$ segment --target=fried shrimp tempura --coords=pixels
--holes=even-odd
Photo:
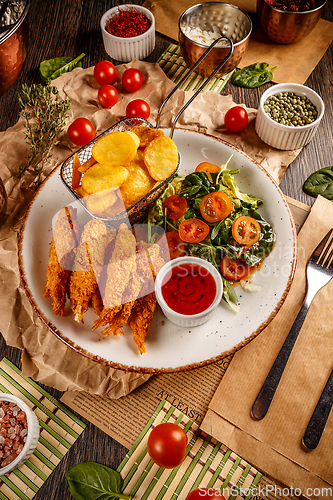
[[[71,308],[74,314],[74,319],[79,323],[83,321],[83,316],[88,309],[90,300],[95,311],[100,312],[100,305],[98,293],[98,283],[101,272],[103,268],[105,252],[108,244],[115,236],[115,230],[109,232],[103,221],[97,219],[91,219],[85,226],[82,233],[79,245],[75,252],[75,257],[73,269],[70,279],[70,294]]]
[[[57,316],[65,316],[65,305],[69,290],[69,281],[74,255],[74,248],[76,247],[78,239],[78,225],[76,219],[76,210],[70,206],[62,208],[55,223],[54,232],[49,251],[49,261],[47,271],[47,282],[43,294],[46,298],[52,298],[53,302],[53,314]]]

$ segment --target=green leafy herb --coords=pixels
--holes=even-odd
[[[318,170],[310,175],[303,185],[303,189],[307,194],[311,196],[316,197],[320,195],[330,200],[333,200],[333,166],[329,166]]]
[[[49,82],[60,76],[65,73],[71,71],[77,67],[82,67],[81,59],[86,55],[82,52],[77,58],[67,57],[63,57],[55,58],[43,61],[40,64],[39,69],[41,80],[44,82]]]
[[[17,97],[21,108],[20,116],[23,120],[23,124],[25,129],[26,142],[30,145],[31,153],[27,158],[28,162],[24,167],[20,168],[20,173],[21,177],[26,171],[34,175],[34,183],[39,185],[43,168],[52,156],[51,152],[53,147],[59,143],[57,137],[65,125],[68,110],[70,106],[70,100],[62,100],[56,87],[39,85],[34,84],[30,87],[23,83],[21,94]]]
[[[276,66],[273,68],[268,68],[269,64],[263,62],[263,63],[258,62],[258,63],[253,64],[236,71],[233,75],[231,80],[233,84],[239,86],[249,88],[255,88],[269,82],[273,79],[273,75],[272,71],[276,70]]]
[[[66,479],[69,486],[70,493],[75,500],[112,500],[121,499],[130,500],[131,497],[122,493],[123,484],[123,480],[119,472],[100,464],[92,462],[87,462],[74,465],[66,474]]]

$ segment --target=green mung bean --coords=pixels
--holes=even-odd
[[[304,96],[299,96],[292,92],[281,92],[268,97],[264,103],[264,110],[269,117],[275,121],[284,125],[295,127],[299,126],[303,126],[313,122],[317,119],[318,113],[316,108],[308,98]]]

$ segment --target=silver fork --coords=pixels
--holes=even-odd
[[[330,281],[333,276],[333,228],[326,235],[314,251],[309,260],[306,267],[307,281],[307,290],[306,297],[300,310],[264,382],[252,407],[251,414],[252,418],[256,420],[261,420],[266,414],[269,408],[292,350],[311,303],[314,297],[319,290]]]

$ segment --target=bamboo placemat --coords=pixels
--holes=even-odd
[[[133,500],[184,500],[191,489],[199,488],[199,486],[224,490],[224,495],[227,500],[245,499],[249,500],[261,477],[261,473],[229,449],[201,430],[197,424],[163,399],[156,409],[153,415],[118,468],[124,480],[124,493],[131,496]],[[174,469],[163,469],[154,464],[148,455],[146,444],[151,429],[162,422],[172,422],[182,426],[187,433],[189,443],[187,447],[185,459],[179,467]]]
[[[34,411],[39,420],[40,426],[40,437],[36,449],[28,461],[8,474],[0,476],[0,500],[27,500],[32,499],[86,427],[84,423],[73,414],[62,404],[56,400],[31,379],[22,376],[20,370],[5,357],[0,363],[0,392],[9,393],[19,397]]]
[[[160,66],[168,77],[170,79],[176,84],[178,83],[185,73],[188,68],[182,56],[179,45],[175,44],[170,44],[157,61]],[[220,92],[223,88],[234,71],[220,77],[214,77],[202,91],[213,91]],[[186,82],[184,82],[179,89],[195,91],[201,84],[205,78],[194,73]]]

